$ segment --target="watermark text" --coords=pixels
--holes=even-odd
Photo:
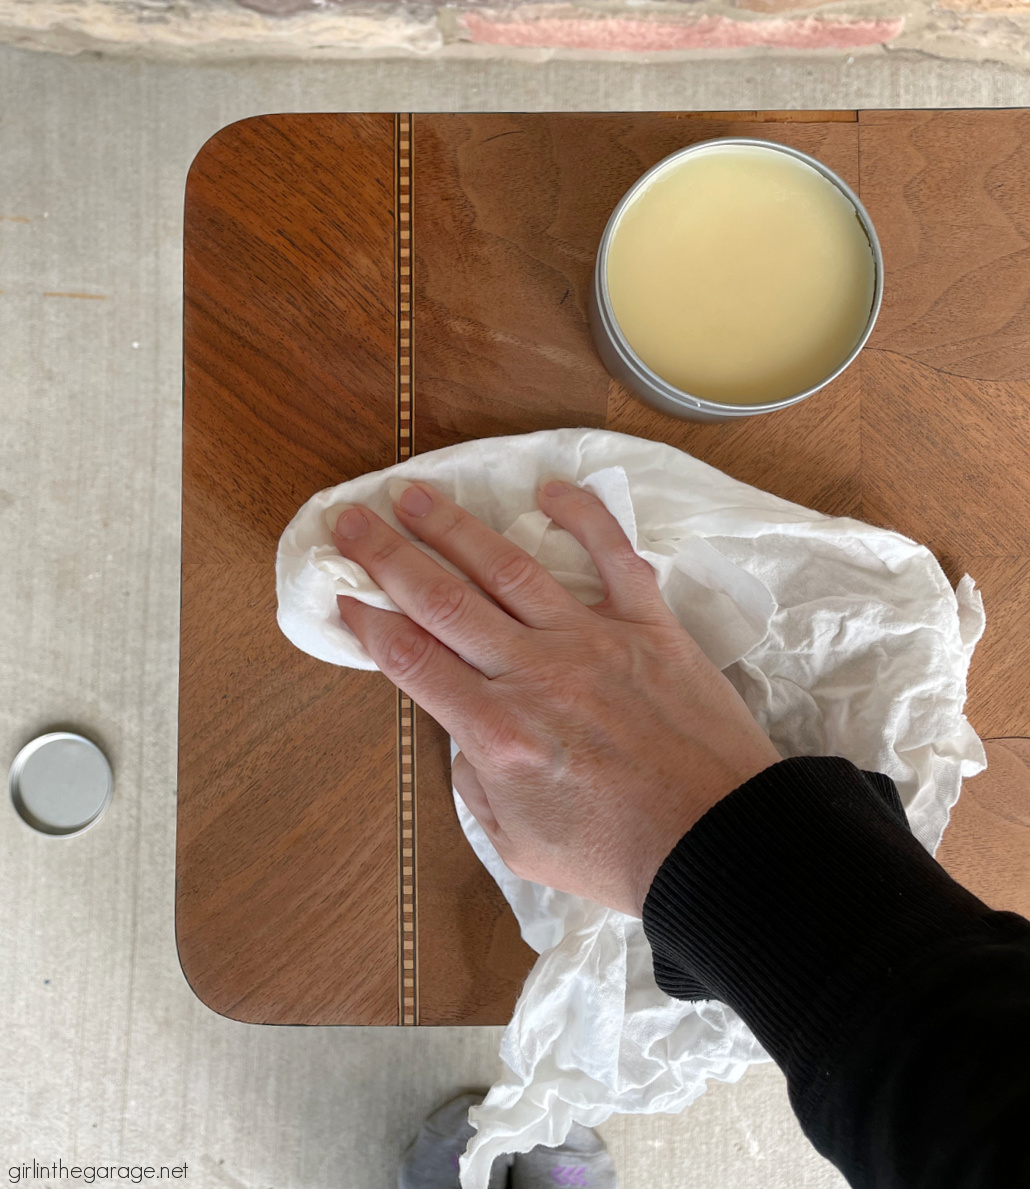
[[[184,1180],[187,1176],[187,1164],[175,1165],[119,1165],[115,1164],[69,1165],[60,1160],[49,1164],[41,1163],[35,1160],[8,1167],[9,1184],[18,1185],[34,1182],[62,1182],[69,1181],[92,1185],[96,1183],[106,1184],[117,1183],[141,1184],[147,1181],[160,1180]]]

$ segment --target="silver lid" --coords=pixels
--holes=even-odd
[[[38,737],[22,748],[12,763],[9,776],[9,787],[12,804],[24,821],[35,830],[53,836],[67,837],[81,833],[98,820],[111,800],[113,781],[111,769],[105,754],[87,738],[71,732],[54,732]]]

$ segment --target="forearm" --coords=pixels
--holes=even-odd
[[[949,878],[907,831],[887,778],[867,776],[846,761],[827,756],[781,761],[719,802],[680,842],[656,875],[644,909],[644,923],[655,954],[656,975],[666,991],[688,998],[705,992],[739,1011],[787,1075],[792,1103],[813,1144],[842,1168],[855,1185],[993,1184],[928,1178],[927,1147],[951,1153],[948,1168],[983,1147],[983,1137],[966,1119],[960,1126],[944,1127],[956,1085],[984,1097],[981,1081],[994,1075],[979,1053],[1000,1044],[954,1043],[971,1011],[1006,1032],[1009,1046],[1030,1035],[1030,976],[1019,980],[1018,972],[1030,973],[1030,924],[1008,914],[996,914]],[[946,1092],[929,1056],[941,1045],[950,1057]]]

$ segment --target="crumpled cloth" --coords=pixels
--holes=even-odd
[[[726,673],[782,756],[838,755],[894,778],[916,838],[935,852],[964,778],[987,767],[983,747],[963,714],[968,664],[985,622],[981,596],[967,574],[954,591],[930,550],[893,531],[818,513],[742,483],[669,446],[602,430],[566,429],[470,442],[423,455],[318,493],[301,508],[281,537],[277,560],[278,623],[291,642],[331,664],[375,668],[363,647],[341,622],[335,601],[339,592],[394,611],[396,607],[360,567],[340,557],[332,542],[324,513],[339,503],[362,502],[396,525],[387,489],[394,478],[426,480],[532,554],[585,603],[601,599],[600,581],[586,551],[538,511],[534,491],[550,478],[566,478],[595,492],[618,520],[638,553],[653,566],[666,601],[709,658]],[[595,1127],[615,1112],[678,1112],[704,1092],[706,1078],[736,1081],[752,1063],[769,1059],[736,1013],[717,1001],[689,1003],[668,998],[655,985],[650,950],[640,921],[583,899],[519,879],[508,871],[457,794],[458,817],[471,844],[511,904],[526,942],[539,953],[501,1042],[505,1072],[470,1118],[478,1129],[461,1162],[462,1189],[484,1189],[494,1156],[562,1142],[574,1120]]]

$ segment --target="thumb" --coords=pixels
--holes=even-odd
[[[453,785],[469,810],[491,840],[498,834],[498,824],[489,803],[487,795],[474,768],[462,752],[458,752],[453,759],[451,772]]]

